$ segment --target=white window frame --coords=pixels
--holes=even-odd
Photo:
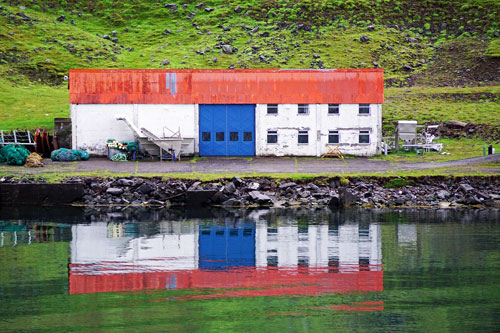
[[[270,115],[277,115],[278,113],[278,104],[267,104],[267,114]],[[275,112],[270,112],[270,110],[275,110]]]
[[[298,104],[298,114],[301,115],[308,115],[310,111],[310,107],[309,104]],[[301,112],[301,110],[304,110],[305,108],[305,112]]]
[[[371,143],[370,138],[371,131],[369,130],[359,130],[358,143],[361,144],[369,144]],[[368,137],[368,142],[361,142],[361,136],[367,135]]]
[[[278,131],[276,130],[268,130],[267,132],[266,143],[269,144],[278,144]],[[269,137],[270,135],[274,135],[276,138],[276,142],[269,142]]]
[[[328,133],[328,144],[340,144],[340,134],[339,130],[329,130]],[[334,142],[330,142],[330,136],[334,136],[332,135],[337,135],[338,139],[336,143]]]
[[[298,133],[298,141],[297,141],[299,145],[308,145],[309,143],[309,131],[307,130],[299,130]],[[300,137],[304,137],[302,136],[306,136],[307,140],[307,142],[300,142]]]
[[[340,104],[329,104],[327,105],[328,107],[328,115],[335,115],[333,116],[337,115],[337,117],[340,113]],[[330,108],[332,105],[332,109],[335,105],[336,107],[337,112],[333,113],[335,112],[330,112]]]
[[[371,113],[371,111],[370,104],[359,104],[358,107],[358,115],[367,116],[365,115],[370,115]],[[361,112],[362,107],[364,109],[368,108],[368,112]]]

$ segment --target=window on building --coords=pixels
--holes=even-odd
[[[210,141],[211,139],[211,133],[209,132],[202,132],[202,141]]]
[[[267,143],[269,144],[273,144],[277,143],[278,139],[277,131],[275,130],[269,130],[267,133]]]
[[[370,131],[366,130],[360,130],[359,135],[359,143],[370,143]]]
[[[238,141],[238,132],[230,132],[230,141]]]
[[[309,104],[298,104],[298,113],[301,114],[308,114],[309,112]]]
[[[244,134],[243,141],[249,142],[247,141],[252,141],[252,132],[244,132]]]
[[[337,144],[340,142],[339,133],[339,131],[337,130],[330,130],[329,132],[328,139],[328,143]]]
[[[278,114],[278,105],[276,104],[267,104],[267,114]]]
[[[301,144],[307,144],[308,142],[308,131],[299,131],[298,136],[298,143]]]
[[[225,135],[224,134],[226,133],[222,132],[216,132],[216,141],[222,141],[226,140],[224,139]]]
[[[339,114],[339,104],[328,104],[328,114]]]
[[[359,104],[359,114],[369,114],[370,112],[370,105],[368,104]]]

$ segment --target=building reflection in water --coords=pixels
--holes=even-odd
[[[216,294],[197,295],[192,298],[268,296],[273,295],[319,295],[323,293],[339,293],[355,291],[381,291],[383,287],[381,240],[381,228],[377,223],[313,224],[298,225],[286,220],[272,225],[266,221],[257,219],[255,223],[242,220],[223,223],[208,222],[204,220],[193,220],[185,222],[169,221],[160,222],[154,234],[140,237],[137,223],[96,223],[72,226],[70,277],[70,294],[134,290],[157,289],[193,289],[206,288],[221,289]]]

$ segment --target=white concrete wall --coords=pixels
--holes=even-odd
[[[186,104],[172,104],[166,105],[144,104],[72,104],[71,108],[73,149],[86,149],[90,154],[103,155],[107,154],[106,140],[113,139],[120,141],[135,141],[132,130],[122,121],[116,121],[116,114],[126,115],[138,128],[144,127],[158,136],[163,136],[163,128],[166,127],[175,132],[180,128],[182,137],[195,139],[190,147],[186,147],[186,151],[198,153],[198,105]],[[165,131],[165,135],[171,135],[170,131]]]
[[[338,145],[342,153],[360,156],[370,156],[380,153],[379,146],[382,137],[381,130],[382,108],[380,104],[370,104],[370,114],[358,114],[358,104],[340,104],[339,114],[328,114],[328,104],[309,104],[309,114],[298,114],[298,104],[284,104],[278,105],[278,114],[267,114],[267,104],[257,104],[256,109],[256,155],[297,156],[320,156],[328,150],[328,135],[330,130],[338,130],[340,135],[340,144],[329,144],[333,146]],[[370,144],[359,144],[359,130],[370,130]],[[278,143],[267,144],[267,130],[276,130],[278,134]],[[309,144],[298,144],[298,133],[302,130],[307,130],[309,134]]]
[[[328,134],[330,130],[338,130],[340,137],[339,149],[342,153],[360,156],[371,156],[380,153],[382,108],[381,104],[370,104],[370,115],[358,114],[358,104],[340,104],[339,114],[328,115],[328,104],[309,104],[309,114],[298,114],[298,104],[278,104],[278,114],[267,114],[267,104],[256,104],[255,119],[256,156],[320,156],[328,150]],[[180,128],[183,137],[194,139],[190,147],[186,147],[186,151],[199,153],[199,106],[190,104],[173,104],[165,105],[143,104],[126,105],[122,104],[72,104],[71,108],[73,149],[86,149],[90,154],[107,155],[106,139],[114,139],[120,141],[134,141],[133,131],[122,121],[117,121],[114,117],[118,114],[126,115],[139,128],[144,127],[159,136],[163,136],[163,127],[176,131]],[[370,130],[370,144],[359,144],[359,130]],[[267,130],[276,130],[278,134],[278,144],[267,144]],[[306,144],[298,144],[298,131],[308,131],[310,141]]]

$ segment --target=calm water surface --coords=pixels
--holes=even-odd
[[[49,211],[21,207],[0,209],[0,331],[294,331],[304,332],[349,331],[491,332],[500,330],[500,212],[493,210],[384,210],[247,210],[235,211],[217,210],[195,211],[152,210],[145,209],[103,213],[66,208]]]

